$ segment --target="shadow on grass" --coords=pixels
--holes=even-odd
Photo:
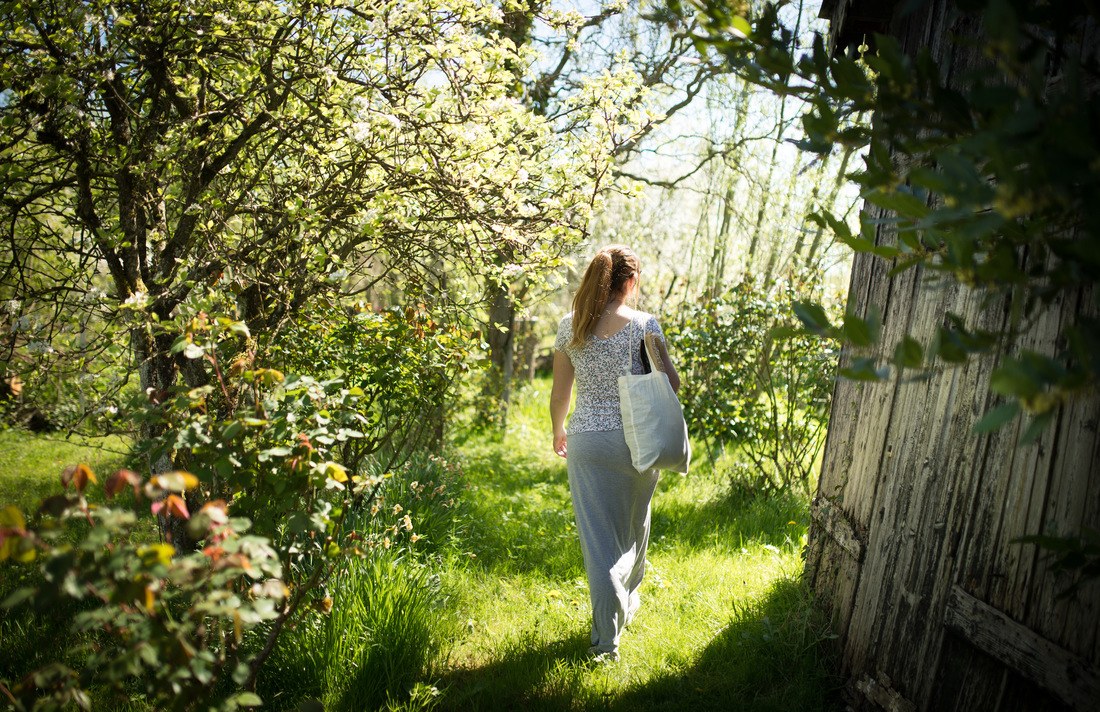
[[[734,610],[730,623],[713,638],[688,669],[662,675],[612,700],[606,709],[620,712],[691,710],[735,710],[747,712],[828,711],[843,709],[838,695],[839,685],[827,622],[802,583],[792,579],[782,579],[775,582],[764,597]]]
[[[579,632],[575,636],[541,645],[530,641],[520,641],[511,645],[506,653],[498,659],[481,667],[455,669],[445,674],[436,684],[443,692],[440,708],[446,710],[475,710],[479,711],[504,710],[565,710],[577,708],[576,698],[582,692],[578,683],[587,665],[588,634]]]
[[[824,618],[801,583],[790,578],[777,581],[762,598],[732,609],[730,621],[702,650],[688,668],[662,674],[638,686],[615,694],[590,683],[591,676],[602,672],[586,661],[587,635],[580,635],[541,646],[524,641],[514,644],[497,660],[482,667],[449,672],[437,684],[443,692],[439,708],[446,710],[609,710],[613,712],[672,712],[682,710],[731,710],[747,712],[833,712],[841,709],[830,635]],[[613,664],[606,672],[614,674],[616,665],[629,665],[628,661]]]

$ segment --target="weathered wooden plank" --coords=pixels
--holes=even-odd
[[[1097,465],[1098,425],[1100,421],[1100,397],[1077,397],[1062,406],[1058,421],[1057,441],[1054,451],[1046,506],[1040,530],[1026,533],[1045,533],[1063,536],[1078,535],[1087,527],[1100,529],[1100,473],[1096,472]],[[1041,551],[1034,560],[1033,589],[1025,616],[1020,620],[1041,635],[1078,654],[1092,656],[1093,643],[1100,627],[1100,588],[1089,586],[1072,599],[1058,596],[1072,583],[1070,576],[1053,574],[1049,569],[1053,557]],[[1067,319],[1091,311],[1092,293],[1088,290],[1075,301],[1065,305],[1063,317]]]
[[[831,611],[831,622],[842,646],[852,612],[852,602],[859,575],[859,560],[854,561],[828,537],[811,527],[806,568],[807,576],[820,601]],[[835,499],[842,507],[852,470],[852,449],[858,416],[858,405],[863,397],[864,384],[838,378],[834,390],[830,418],[818,486],[820,496]],[[849,293],[849,304],[866,303],[872,284],[873,256],[856,255],[852,270],[853,286]],[[840,366],[846,366],[851,360],[851,353],[841,353]]]
[[[1065,419],[1059,418],[1055,426],[1047,429],[1037,443],[1025,446],[1020,445],[1009,474],[1001,526],[995,539],[999,546],[991,563],[995,572],[1002,574],[991,580],[988,592],[982,599],[1017,620],[1025,618],[1035,567],[1036,550],[1034,545],[1015,543],[1020,536],[1041,531],[1053,464],[1057,451],[1058,431]],[[1063,303],[1058,301],[1043,311],[1034,327],[1019,340],[1019,348],[1053,355],[1056,339],[1063,325]]]
[[[825,458],[819,491],[830,496],[834,503],[842,508],[848,519],[861,528],[866,528],[877,485],[878,463],[886,434],[884,413],[888,413],[892,403],[893,386],[889,384],[860,384],[859,389],[845,390],[851,397],[851,401],[841,400],[842,405],[852,406],[844,417],[851,419],[844,446],[839,453]],[[880,308],[888,303],[891,281],[887,277],[890,263],[866,254],[856,255],[852,274],[865,281],[856,284],[849,296],[849,309],[865,317],[872,303]],[[815,581],[815,590],[821,591],[831,584],[839,585],[828,592],[837,604],[843,607],[834,614],[833,619],[845,650],[856,659],[857,666],[868,651],[867,644],[847,645],[848,627],[859,620],[852,605],[862,579],[862,570],[856,560],[853,574],[826,580],[819,578]],[[872,468],[864,463],[876,463]],[[841,363],[850,357],[846,354]],[[852,664],[846,660],[842,665]]]
[[[956,586],[952,590],[945,613],[945,625],[962,636],[969,642],[1024,676],[1056,694],[1074,709],[1093,712],[1100,697],[1100,671],[1088,661],[1042,637],[995,608],[977,599]]]
[[[960,487],[965,491],[976,476],[972,465],[975,442],[969,443],[965,439],[978,416],[988,385],[988,370],[979,362],[960,366],[947,366],[939,375],[926,381],[923,388],[904,388],[899,395],[896,411],[911,414],[907,421],[898,420],[893,443],[896,466],[886,474],[898,496],[888,490],[878,498],[887,513],[882,524],[895,532],[899,548],[895,553],[883,552],[892,568],[891,578],[879,592],[889,602],[879,623],[880,635],[878,665],[897,679],[904,680],[917,704],[924,702],[934,678],[936,656],[941,642],[940,623],[952,575],[952,542],[963,515],[953,507]],[[931,335],[948,309],[980,327],[1000,326],[1001,312],[983,308],[981,297],[964,288],[938,294],[929,290],[917,297],[918,312],[914,320],[917,334]]]
[[[846,645],[843,663],[846,669],[857,670],[873,662],[882,652],[875,637],[881,630],[879,623],[886,600],[878,594],[880,587],[890,581],[889,570],[897,543],[890,527],[882,522],[885,513],[876,496],[885,481],[885,490],[898,490],[899,484],[889,479],[888,470],[893,451],[886,443],[896,429],[895,416],[906,417],[895,412],[898,392],[907,385],[899,382],[866,384],[856,411],[858,420],[853,442],[850,472],[860,475],[850,480],[844,494],[844,508],[850,519],[867,530],[865,556],[854,591],[848,635],[859,643]],[[872,308],[878,310],[883,321],[878,356],[887,359],[899,337],[910,330],[913,310],[908,307],[921,283],[921,270],[911,270],[891,279],[887,274],[892,265],[884,260],[877,260],[873,274],[881,280],[877,288],[866,294],[868,301],[856,312],[866,316]],[[892,225],[880,225],[875,239],[881,244],[893,244],[895,238]],[[872,557],[866,555],[871,549],[877,553]]]
[[[856,690],[867,700],[873,703],[885,712],[916,712],[916,706],[897,691],[888,675],[879,671],[877,677],[865,674],[855,683]]]
[[[943,439],[953,402],[959,371],[955,369],[918,383],[901,384],[896,390],[885,449],[879,464],[878,482],[889,483],[874,500],[876,509],[868,538],[868,547],[855,612],[851,634],[872,637],[870,648],[875,651],[875,663],[911,683],[915,677],[905,670],[917,649],[931,647],[923,635],[897,635],[899,627],[922,627],[933,600],[929,594],[935,583],[927,577],[938,569],[934,561],[925,572],[915,563],[928,549],[939,549],[947,536],[943,520],[923,504],[926,497],[941,498],[949,488],[941,479],[941,463],[930,454]],[[892,301],[884,319],[883,342],[890,347],[904,333],[910,333],[929,345],[950,302],[958,298],[957,287],[918,281],[909,282],[897,277],[896,293],[902,297]],[[874,417],[861,411],[860,418]]]
[[[819,527],[813,526],[807,546],[807,572],[814,571],[813,588],[818,605],[830,613],[830,624],[833,631],[843,631],[847,630],[851,613],[851,603],[859,571],[859,562],[854,560],[851,555]],[[843,643],[838,638],[838,644]]]

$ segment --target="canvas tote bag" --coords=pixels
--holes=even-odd
[[[636,375],[631,374],[631,362],[635,317],[630,324],[631,331],[626,351],[625,372],[617,379],[625,439],[631,454],[633,466],[640,472],[653,468],[687,473],[691,455],[686,424],[681,406],[663,368],[663,361],[652,340],[656,336],[643,333],[642,348],[648,351],[649,361],[654,367],[651,373]]]

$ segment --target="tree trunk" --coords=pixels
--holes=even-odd
[[[486,341],[489,345],[490,367],[489,394],[499,397],[503,422],[506,422],[514,364],[515,341],[514,336],[516,305],[508,285],[494,283],[490,285],[489,322]]]
[[[839,194],[840,189],[844,182],[848,163],[854,149],[849,147],[844,150],[838,170],[830,193],[824,203],[825,210],[832,212]],[[816,228],[813,239],[806,253],[801,259],[802,265],[812,265],[817,257],[824,235],[824,227],[819,224]],[[796,254],[796,260],[800,257]]]
[[[167,335],[153,335],[149,325],[136,327],[131,333],[131,346],[137,366],[141,391],[152,403],[163,403],[170,395],[170,390],[176,383],[178,373],[176,364],[169,351],[173,339]],[[195,542],[187,534],[185,522],[175,518],[167,518],[158,515],[158,522],[162,535],[169,539],[180,553],[194,549]],[[172,454],[165,451],[155,458],[150,458],[148,465],[151,474],[161,474],[176,469]],[[140,438],[146,441],[163,433],[159,426],[143,422],[140,432]],[[188,501],[189,508],[197,503]]]
[[[771,242],[768,262],[764,272],[763,285],[769,285],[774,279],[784,241],[778,237]],[[794,168],[791,173],[784,200],[780,213],[781,217],[787,217],[795,193],[802,160],[802,152],[796,156]],[[802,227],[800,218],[798,228],[801,232]]]

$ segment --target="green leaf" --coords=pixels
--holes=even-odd
[[[883,380],[889,373],[883,369],[877,368],[874,358],[861,357],[853,360],[852,365],[844,368],[840,368],[840,375],[851,380],[867,382],[874,382]]]
[[[1013,401],[995,408],[986,413],[983,417],[973,428],[973,433],[980,434],[994,432],[1002,427],[1018,415],[1020,411],[1020,407],[1018,402]]]
[[[843,336],[852,344],[859,347],[870,347],[878,338],[878,324],[874,318],[865,320],[849,312],[844,318],[844,323],[841,329]]]
[[[1028,398],[1037,394],[1041,389],[1042,385],[1035,376],[1031,373],[1017,360],[1009,360],[993,371],[990,380],[990,389],[994,392],[1004,396],[1016,398]]]
[[[1021,437],[1020,444],[1025,445],[1031,444],[1038,440],[1049,425],[1053,422],[1054,416],[1054,411],[1048,411],[1034,417],[1031,421]]]
[[[32,598],[36,592],[33,587],[25,587],[17,589],[4,599],[0,604],[0,608],[7,609],[11,609]]]
[[[795,302],[792,308],[795,314],[809,330],[815,333],[823,334],[831,328],[831,324],[823,307],[818,304],[809,302]]]
[[[231,332],[239,335],[245,338],[250,338],[250,332],[246,324],[242,321],[232,321],[228,327]]]
[[[262,699],[255,693],[251,692],[242,692],[235,695],[229,700],[230,704],[235,705],[238,707],[257,707],[262,705],[263,703]]]
[[[893,362],[899,370],[906,368],[919,368],[923,360],[923,349],[919,342],[908,336],[907,336],[895,346],[894,358]]]
[[[731,20],[730,27],[734,34],[743,38],[747,38],[751,36],[752,32],[751,26],[748,20],[744,17],[735,15]]]
[[[894,191],[874,190],[866,193],[864,198],[873,204],[896,213],[900,216],[912,218],[922,218],[928,214],[929,209],[924,199],[913,194],[896,190]]]

